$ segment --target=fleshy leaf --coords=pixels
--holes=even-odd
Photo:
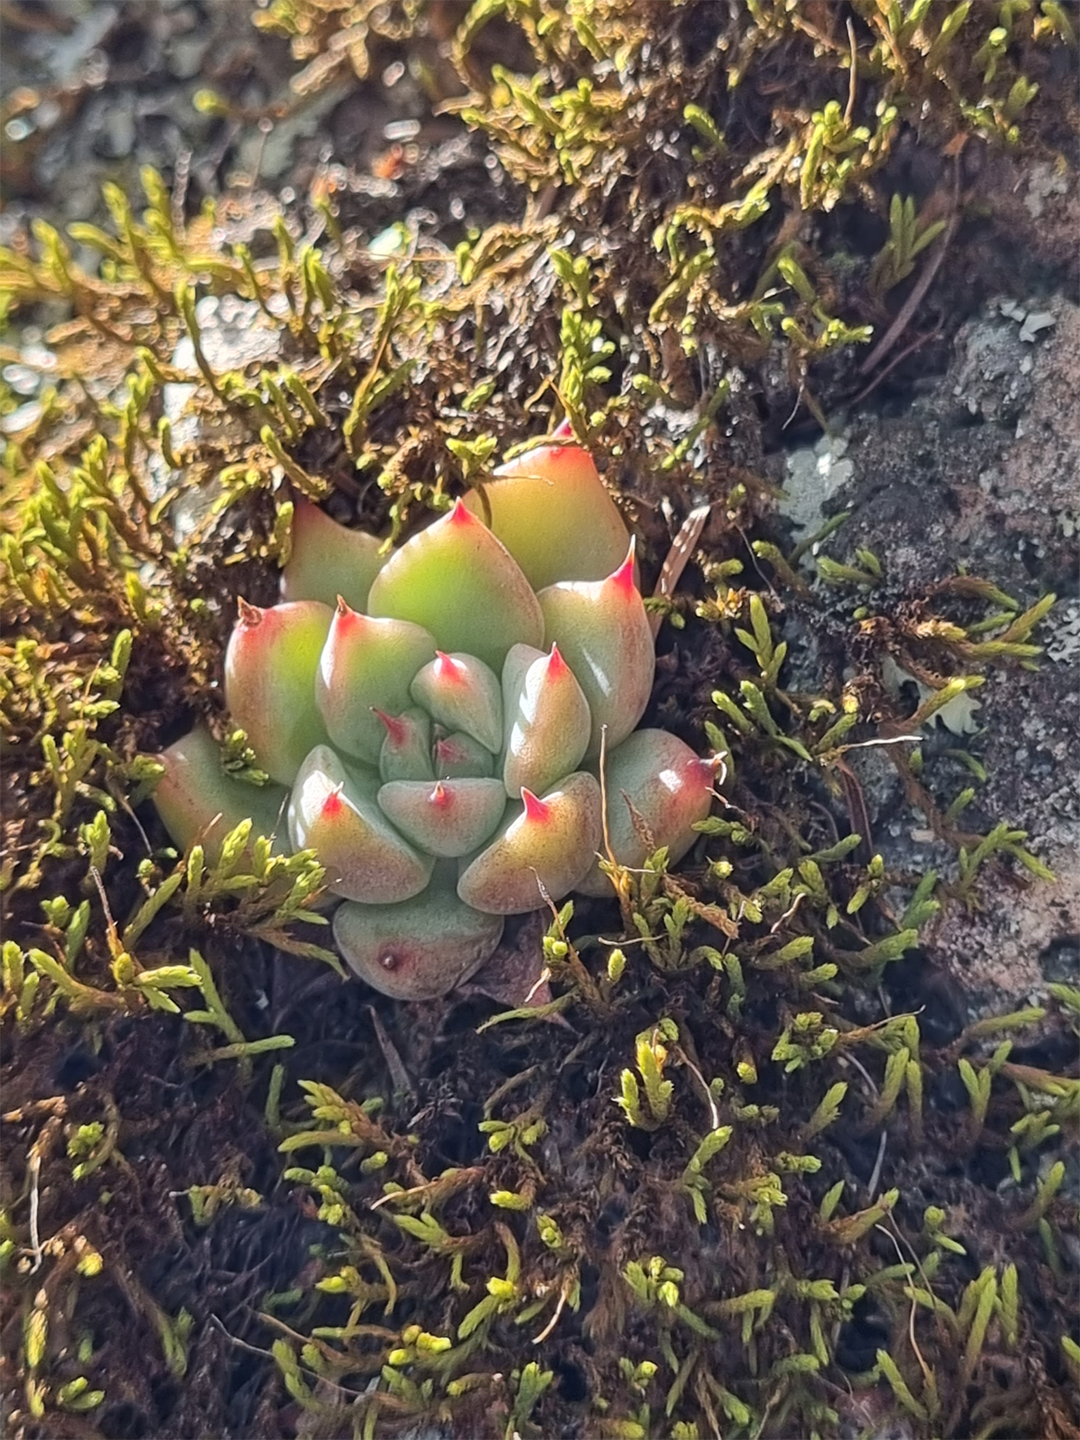
[[[312,848],[325,868],[327,888],[344,898],[369,904],[394,903],[412,898],[427,886],[433,866],[431,858],[418,854],[391,826],[374,801],[375,775],[359,776],[349,773],[329,746],[317,746],[306,759],[294,785],[289,807],[289,834],[295,849]]]
[[[591,717],[588,702],[571,669],[554,643],[548,655],[525,646],[513,647],[503,667],[503,700],[506,736],[503,777],[507,793],[516,797],[524,786],[535,793],[542,793],[578,766],[588,747],[591,731]]]
[[[592,582],[561,582],[544,590],[538,595],[545,619],[546,644],[556,643],[586,696],[592,716],[592,727],[587,755],[592,759],[600,753],[602,726],[607,725],[607,749],[612,751],[636,726],[648,703],[655,670],[654,644],[645,608],[633,577],[634,546],[632,541],[625,562],[604,580]]]
[[[630,536],[618,510],[604,486],[591,456],[577,445],[549,445],[530,450],[501,467],[483,486],[491,514],[491,529],[515,559],[536,591],[562,580],[599,580],[616,568],[626,551]],[[470,512],[484,518],[483,499],[473,490],[463,500]]]
[[[314,680],[333,613],[327,606],[315,601],[288,602],[263,610],[240,601],[240,616],[231,635],[225,658],[225,700],[233,718],[246,732],[259,765],[278,783],[290,786],[309,751],[328,737],[315,700]]]
[[[333,608],[339,595],[355,610],[366,611],[370,586],[384,563],[380,551],[382,542],[366,532],[347,528],[339,524],[312,502],[298,497],[293,516],[290,557],[282,571],[280,586],[282,602],[316,600]]]
[[[462,778],[442,781],[396,781],[383,785],[378,794],[378,802],[383,811],[404,836],[424,851],[439,857],[456,858],[474,851],[492,835],[501,820],[508,803],[499,780],[479,778]]]
[[[370,614],[409,620],[430,630],[442,650],[474,655],[499,672],[507,650],[515,643],[541,644],[544,626],[537,599],[520,569],[502,543],[458,501],[452,511],[412,537],[387,562],[372,584],[369,600]]]
[[[660,729],[639,729],[606,757],[605,776],[608,839],[616,862],[633,870],[642,866],[652,850],[667,846],[671,865],[681,859],[698,837],[692,826],[709,814],[717,762],[700,757],[677,737]],[[611,895],[611,882],[596,865],[577,887],[588,895]],[[652,847],[634,825],[634,811],[652,839]]]
[[[166,768],[151,797],[162,821],[177,848],[185,851],[198,840],[210,865],[216,864],[224,837],[245,819],[252,819],[252,839],[259,835],[272,837],[275,853],[287,853],[285,811],[288,792],[282,785],[256,786],[233,777],[222,769],[220,751],[208,728],[201,723],[157,757]]]
[[[430,717],[425,711],[414,707],[397,716],[392,716],[380,710],[374,711],[386,730],[379,756],[380,778],[385,782],[400,780],[433,780],[435,776],[432,760],[432,725]]]
[[[585,772],[575,772],[563,780],[557,789],[539,799],[526,789],[522,791],[523,806],[502,833],[465,868],[458,882],[458,894],[465,903],[488,913],[512,914],[541,908],[547,904],[544,893],[555,902],[571,891],[593,863],[601,839],[601,792],[596,778]]]
[[[395,715],[412,706],[408,686],[418,670],[436,655],[434,638],[425,630],[409,621],[360,615],[342,602],[337,607],[316,672],[314,694],[331,741],[342,750],[373,765],[378,763],[387,730],[375,710]]]
[[[473,974],[496,949],[503,931],[503,917],[476,911],[460,900],[453,889],[456,866],[438,867],[432,883],[420,896],[401,904],[385,905],[342,904],[335,913],[333,926],[336,943],[351,969],[375,989],[396,999],[415,1001],[434,999],[451,991]]]
[[[493,775],[496,767],[495,756],[475,739],[461,732],[455,732],[436,740],[434,748],[434,764],[437,777],[442,779],[465,777],[487,778]]]
[[[462,653],[450,654],[439,651],[433,661],[425,665],[416,673],[410,692],[414,701],[425,708],[439,723],[452,730],[464,732],[493,753],[500,748],[502,740],[502,697],[498,678],[488,665],[471,655]]]

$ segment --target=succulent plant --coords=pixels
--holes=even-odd
[[[386,994],[413,999],[442,995],[473,973],[498,947],[505,917],[542,908],[577,889],[600,895],[611,890],[598,858],[640,867],[651,847],[666,846],[673,862],[685,854],[710,806],[714,767],[668,731],[636,728],[647,705],[654,675],[654,642],[636,578],[633,543],[586,450],[561,443],[530,450],[385,557],[373,537],[343,528],[309,502],[299,501],[278,604],[262,610],[242,600],[225,659],[225,702],[271,782],[259,789],[223,773],[210,732],[200,727],[169,748],[155,802],[177,845],[199,839],[212,853],[232,826],[250,816],[254,831],[316,853],[339,904],[333,922],[336,943],[355,973]]]

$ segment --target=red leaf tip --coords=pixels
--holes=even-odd
[[[371,707],[372,711],[379,719],[386,729],[388,738],[394,746],[402,746],[407,738],[407,728],[403,719],[389,715],[375,707]]]
[[[448,790],[442,781],[437,781],[429,798],[430,803],[438,809],[446,809],[450,805],[452,798],[452,792]]]
[[[459,526],[471,525],[476,519],[465,506],[463,500],[460,496],[455,502],[447,517],[449,522]]]
[[[569,673],[569,667],[558,648],[557,643],[553,642],[549,656],[547,669],[548,677],[554,680],[560,679]]]
[[[320,816],[325,819],[336,819],[344,808],[344,802],[342,798],[342,788],[340,784],[329,792],[323,802]]]
[[[435,675],[439,681],[457,684],[464,683],[466,676],[465,666],[451,655],[440,650],[436,650]]]
[[[556,427],[552,434],[552,440],[568,440],[573,438],[573,428],[569,417],[565,417]]]
[[[635,537],[631,537],[628,552],[625,560],[608,578],[608,583],[614,585],[621,594],[627,599],[636,592],[636,585],[634,576],[636,543]]]
[[[521,796],[524,806],[525,818],[531,822],[546,823],[551,813],[551,806],[539,798],[525,787],[521,788]]]

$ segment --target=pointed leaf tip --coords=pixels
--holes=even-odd
[[[548,674],[550,678],[557,679],[568,673],[570,669],[558,648],[557,642],[553,642],[548,659]]]
[[[278,783],[291,784],[310,749],[328,738],[315,701],[314,679],[333,615],[330,608],[318,602],[286,602],[263,610],[241,601],[239,617],[228,642],[224,663],[224,697],[235,723],[245,731],[260,766]]]
[[[590,869],[602,838],[601,791],[595,777],[585,772],[573,772],[540,801],[528,787],[521,787],[523,808],[458,877],[458,895],[467,904],[480,911],[496,914],[518,914],[544,907],[548,896],[557,901],[564,897]]]
[[[393,827],[378,806],[371,781],[348,773],[336,753],[327,745],[317,745],[307,757],[293,787],[288,816],[289,833],[294,849],[312,849],[326,871],[326,888],[343,898],[369,904],[388,904],[409,900],[427,887],[435,860],[414,850]]]
[[[525,809],[525,818],[536,823],[543,823],[547,821],[551,812],[551,806],[539,798],[526,787],[521,787],[521,796]]]
[[[502,737],[502,713],[499,681],[492,669],[472,654],[437,652],[436,658],[418,671],[410,687],[411,697],[448,731],[464,731],[493,753],[500,748]]]
[[[538,597],[544,614],[548,641],[556,641],[590,706],[592,726],[586,758],[598,756],[603,725],[608,725],[607,745],[610,751],[631,733],[648,704],[655,671],[655,648],[648,616],[633,574],[635,547],[631,541],[624,563],[599,582],[560,582],[541,591]]]
[[[342,796],[343,787],[340,785],[328,792],[323,802],[321,814],[324,819],[334,819],[340,815],[344,807]]]
[[[619,591],[628,596],[636,592],[636,585],[634,576],[636,545],[636,537],[631,536],[627,556],[623,562],[608,578],[610,583],[617,587]]]
[[[375,706],[370,706],[371,710],[382,723],[393,745],[400,746],[405,743],[408,733],[407,727],[401,718],[389,715]]]
[[[315,697],[332,744],[368,764],[378,764],[388,731],[374,710],[398,717],[410,707],[409,682],[416,669],[430,661],[436,651],[433,637],[420,626],[389,618],[373,618],[348,609],[335,615],[315,676]]]
[[[569,417],[565,417],[556,427],[552,434],[552,440],[569,440],[573,438],[573,429]]]
[[[443,858],[457,858],[473,852],[488,840],[504,815],[506,800],[499,781],[493,779],[476,777],[442,781],[433,786],[430,782],[390,782],[378,791],[378,803],[383,813],[409,841],[425,852]]]
[[[545,795],[563,778],[574,771],[585,754],[592,729],[588,702],[573,672],[556,644],[547,654],[527,646],[517,646],[509,654],[503,676],[505,728],[502,773],[507,795],[516,799],[524,785],[535,794]]]
[[[368,608],[373,616],[391,615],[426,627],[442,650],[474,656],[498,670],[512,644],[522,641],[538,644],[543,637],[543,619],[534,590],[506,547],[459,501],[453,510],[413,536],[387,562],[371,586]]]
[[[461,684],[466,680],[466,667],[451,655],[443,651],[437,649],[434,670],[435,674],[440,681]]]
[[[358,625],[366,621],[367,617],[360,611],[353,609],[342,596],[338,595],[335,608],[335,616],[338,623]]]
[[[667,847],[672,867],[690,850],[699,835],[693,826],[708,815],[712,803],[714,780],[712,761],[697,756],[684,742],[665,730],[648,728],[636,731],[609,755],[606,767],[606,839],[617,864],[635,870],[646,863],[651,848]],[[578,886],[584,893],[597,896],[611,894],[611,881],[595,864]],[[640,832],[642,822],[650,843],[646,844]]]

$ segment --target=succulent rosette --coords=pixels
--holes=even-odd
[[[588,453],[575,445],[549,445],[527,452],[388,555],[371,535],[345,529],[307,501],[298,505],[279,604],[262,610],[242,601],[225,659],[225,699],[271,782],[259,789],[224,774],[209,731],[199,727],[168,750],[155,802],[175,843],[214,846],[243,818],[281,846],[314,850],[340,903],[333,920],[335,941],[353,970],[375,988],[398,998],[429,998],[448,992],[475,971],[497,949],[506,917],[542,908],[574,891],[611,893],[598,858],[609,853],[620,865],[641,866],[650,842],[681,859],[711,805],[713,765],[663,729],[636,729],[651,695],[655,658],[652,633],[635,575],[634,544]]]

